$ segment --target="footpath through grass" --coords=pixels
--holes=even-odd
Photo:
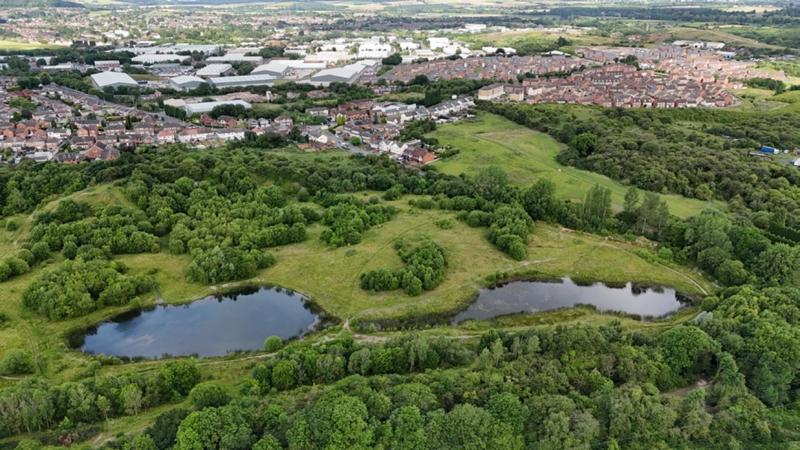
[[[597,183],[612,192],[612,204],[615,209],[622,208],[625,193],[628,187],[603,175],[562,165],[555,160],[561,145],[548,135],[527,128],[497,115],[480,112],[476,119],[443,125],[429,135],[439,140],[441,145],[450,145],[460,150],[459,155],[434,163],[442,172],[457,175],[463,173],[474,175],[487,166],[497,166],[507,172],[511,181],[520,185],[528,185],[540,178],[550,179],[557,185],[557,194],[566,199],[582,202],[587,191]],[[683,218],[697,214],[713,203],[676,195],[662,195],[669,205],[671,213]]]

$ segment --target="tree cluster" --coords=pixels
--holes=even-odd
[[[400,270],[380,269],[362,273],[360,277],[360,285],[362,289],[373,291],[386,291],[398,289],[402,289],[409,295],[413,296],[420,295],[423,290],[432,290],[444,281],[447,264],[447,259],[444,249],[434,242],[429,240],[411,248],[407,248],[403,241],[395,241],[395,248],[406,266]]]
[[[320,221],[328,227],[321,235],[321,240],[330,245],[336,247],[356,244],[360,242],[364,232],[375,226],[389,221],[396,211],[392,206],[375,203],[368,203],[351,197],[334,199],[335,204],[327,208]]]
[[[42,273],[23,291],[22,302],[24,306],[52,320],[59,320],[82,316],[106,306],[126,304],[135,297],[151,290],[155,283],[149,276],[126,274],[127,269],[121,262],[113,262],[103,259],[84,260],[79,258],[73,261],[66,261],[55,269]]]
[[[54,211],[37,215],[34,220],[34,225],[31,229],[31,241],[36,244],[43,243],[50,250],[63,252],[68,259],[73,259],[79,249],[87,247],[104,250],[111,254],[131,254],[160,251],[160,245],[158,237],[154,235],[154,227],[147,217],[141,210],[117,204],[99,207],[93,210],[89,205],[68,199],[60,202]]]
[[[73,381],[52,385],[38,379],[30,379],[0,391],[0,436],[45,430],[58,426],[71,428],[81,424],[88,424],[119,416],[136,414],[144,409],[181,399],[187,395],[200,380],[200,371],[193,361],[189,359],[167,363],[154,372],[135,372],[91,377],[79,382]]]

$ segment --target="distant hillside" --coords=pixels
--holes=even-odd
[[[184,6],[193,5],[223,5],[232,3],[231,0],[117,0],[118,2],[143,6],[164,5],[180,5]],[[284,1],[282,0],[236,0],[235,4],[254,3],[276,3]],[[323,4],[336,1],[337,0],[299,0],[306,4]],[[389,0],[377,0],[373,3],[376,3]],[[85,3],[90,3],[90,1],[82,0]]]
[[[3,7],[48,7],[71,8],[84,8],[82,4],[76,2],[64,0],[3,0]]]

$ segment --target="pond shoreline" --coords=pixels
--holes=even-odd
[[[133,307],[90,325],[73,329],[64,335],[67,347],[85,354],[113,356],[125,360],[143,360],[182,356],[223,357],[229,354],[260,351],[264,337],[276,335],[287,341],[301,338],[338,322],[310,298],[299,292],[272,284],[244,283],[228,287],[194,300],[177,303],[159,303]]]
[[[435,326],[460,326],[451,322],[453,318],[467,309],[477,301],[483,291],[500,288],[516,282],[529,282],[560,283],[563,279],[568,279],[580,286],[584,285],[589,286],[600,283],[610,288],[624,288],[629,284],[636,289],[670,289],[675,291],[676,298],[687,305],[681,309],[697,304],[704,296],[700,294],[689,294],[671,287],[637,281],[615,282],[581,277],[565,276],[561,277],[535,272],[509,274],[503,273],[488,276],[480,288],[476,289],[454,308],[434,314],[416,315],[410,315],[396,318],[376,319],[356,319],[350,322],[353,328],[361,332],[409,330],[429,328]],[[599,313],[641,320],[645,318],[622,311],[598,311]],[[481,321],[490,321],[503,316],[518,315],[520,311],[501,315]],[[568,309],[574,307],[591,307],[596,310],[592,305],[577,304],[571,307],[560,309]],[[553,310],[534,312],[524,312],[521,314],[534,314],[553,311]],[[662,316],[651,320],[657,320],[667,318]]]

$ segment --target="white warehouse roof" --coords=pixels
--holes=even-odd
[[[207,82],[203,79],[195,76],[186,75],[181,76],[177,76],[170,79],[170,81],[176,84],[185,84],[197,82],[203,83]]]
[[[126,73],[116,72],[101,72],[90,76],[95,86],[101,89],[108,86],[114,87],[119,86],[138,86],[138,83]]]
[[[194,88],[198,86],[207,82],[205,79],[195,76],[183,75],[170,78],[170,84],[178,88],[183,89],[189,89]]]
[[[187,104],[184,106],[186,113],[190,116],[195,114],[210,113],[215,107],[223,105],[239,105],[247,109],[251,109],[251,104],[241,100],[233,100],[229,101],[220,101],[204,102],[191,104]]]
[[[224,63],[219,63],[215,64],[210,64],[198,70],[196,74],[198,76],[219,76],[224,73],[232,69],[232,65]]]
[[[259,56],[248,56],[242,53],[229,53],[223,56],[213,56],[206,59],[207,62],[215,62],[219,63],[226,62],[247,62],[251,63],[260,64],[263,60],[263,58]]]
[[[132,58],[133,62],[146,64],[161,63],[165,62],[176,61],[181,62],[189,59],[189,56],[174,54],[142,54],[144,55],[139,55]]]
[[[126,51],[138,55],[145,54],[166,53],[189,52],[197,52],[206,54],[210,54],[219,51],[220,47],[219,45],[205,45],[183,44],[177,44],[173,45],[151,46],[142,46],[121,48],[116,51]]]
[[[270,85],[274,83],[276,77],[266,74],[259,75],[248,75],[240,76],[218,77],[209,78],[209,81],[215,86],[219,88],[232,87],[247,86]]]
[[[267,74],[279,76],[284,74],[288,69],[309,70],[316,70],[325,69],[326,65],[325,63],[311,63],[298,60],[274,60],[256,67],[251,73],[254,74]]]
[[[337,68],[322,70],[311,77],[311,82],[321,83],[342,82],[346,82],[348,83],[354,81],[365,68],[364,64],[357,63],[352,64]]]

